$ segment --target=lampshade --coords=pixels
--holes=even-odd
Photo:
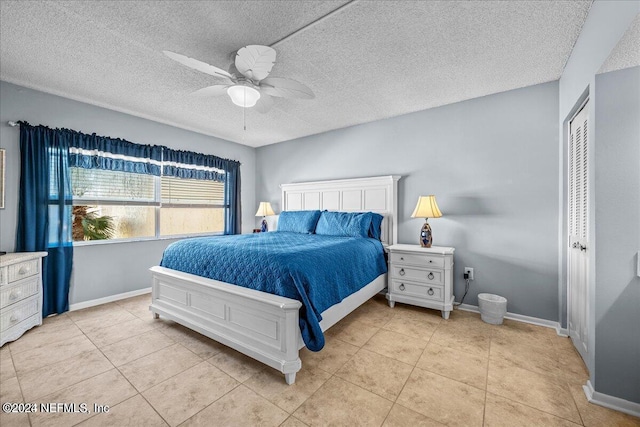
[[[246,85],[237,84],[228,88],[227,92],[231,99],[233,103],[241,107],[252,107],[256,104],[260,97],[260,92],[254,88]]]
[[[417,203],[416,207],[411,216],[413,218],[437,218],[442,216],[442,214],[438,207],[435,196],[433,194],[428,196],[420,196]]]
[[[255,216],[260,216],[265,217],[263,216],[275,215],[275,214],[270,204],[270,202],[260,202],[260,204]]]

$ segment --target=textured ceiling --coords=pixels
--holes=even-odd
[[[640,66],[640,14],[637,14],[630,26],[604,62],[598,73],[604,73],[618,70],[635,66]]]
[[[121,111],[255,147],[558,79],[562,72],[590,8],[592,1],[383,1],[234,1],[230,2],[156,1],[4,1],[0,2],[0,76],[2,80]],[[196,99],[188,93],[217,82],[215,78],[181,66],[163,55],[162,50],[174,51],[226,69],[235,51],[248,44],[273,45],[279,55],[271,75],[292,78],[306,84],[317,94],[314,100],[276,99],[275,107],[265,115],[246,108],[246,131],[243,127],[243,109],[232,104],[228,97]]]

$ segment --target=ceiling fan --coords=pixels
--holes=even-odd
[[[277,77],[268,77],[276,59],[276,51],[270,47],[259,45],[248,45],[238,50],[228,72],[217,67],[183,55],[168,51],[162,51],[166,56],[185,66],[224,80],[222,83],[206,87],[193,92],[192,95],[201,97],[218,96],[228,94],[234,104],[246,108],[255,106],[258,111],[263,113],[268,111],[273,104],[273,97],[311,99],[315,96],[310,88],[292,79]]]

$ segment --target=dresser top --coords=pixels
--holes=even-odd
[[[441,254],[445,255],[448,254],[453,254],[456,248],[448,247],[433,246],[430,248],[424,248],[419,245],[403,244],[396,244],[387,248],[391,251],[406,251],[422,253]]]
[[[46,252],[20,252],[18,253],[8,253],[4,255],[0,256],[0,267],[1,267],[21,262],[39,258],[47,256],[49,254]]]

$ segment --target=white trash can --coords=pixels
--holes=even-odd
[[[507,311],[507,299],[501,296],[485,293],[478,294],[479,308],[482,320],[487,323],[498,325],[503,324],[503,318]]]

